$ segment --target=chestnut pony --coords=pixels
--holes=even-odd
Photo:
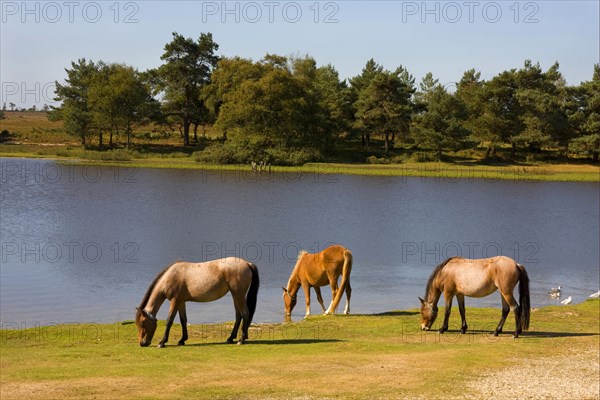
[[[156,314],[165,300],[170,300],[170,305],[165,333],[158,347],[163,347],[168,340],[170,328],[178,311],[183,335],[177,345],[184,345],[188,337],[185,301],[208,302],[216,300],[231,292],[233,299],[236,317],[235,323],[231,334],[226,342],[233,343],[242,320],[242,334],[238,344],[243,344],[248,337],[248,329],[252,320],[256,307],[259,284],[259,277],[256,265],[239,258],[225,258],[201,263],[177,262],[169,266],[158,274],[146,292],[140,305],[137,309],[135,321],[138,329],[138,339],[140,346],[144,347],[150,345],[157,326]]]
[[[464,296],[475,297],[484,297],[490,295],[498,289],[501,295],[502,303],[502,316],[494,334],[496,336],[501,333],[507,316],[510,310],[514,311],[516,327],[514,337],[518,337],[521,332],[528,329],[530,317],[530,303],[529,280],[527,273],[524,267],[508,257],[500,256],[492,258],[476,259],[466,259],[459,257],[451,257],[436,267],[430,277],[426,287],[425,300],[420,298],[421,304],[421,329],[426,330],[430,329],[437,316],[438,309],[437,304],[442,293],[444,294],[445,306],[444,322],[438,332],[442,333],[448,330],[448,323],[453,297],[457,297],[462,323],[460,332],[465,333],[467,329],[465,314]],[[519,305],[513,295],[513,290],[519,282]]]
[[[297,301],[297,293],[302,285],[306,301],[306,316],[310,316],[310,287],[314,288],[324,314],[334,314],[344,292],[347,300],[344,314],[348,314],[350,310],[350,300],[351,296],[350,275],[352,267],[352,253],[347,249],[339,245],[333,245],[316,254],[310,254],[304,251],[300,252],[295,266],[288,281],[287,288],[283,288],[284,307],[286,316],[290,316]],[[332,288],[332,301],[326,311],[321,294],[320,287],[329,284]],[[338,279],[341,275],[341,281],[338,288]]]

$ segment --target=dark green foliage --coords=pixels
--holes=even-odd
[[[211,122],[212,116],[206,107],[202,94],[205,87],[209,84],[211,74],[220,58],[214,54],[219,46],[214,42],[210,33],[203,34],[195,41],[190,38],[186,38],[174,32],[172,41],[164,46],[165,53],[160,58],[165,62],[160,67],[150,72],[155,89],[155,94],[163,94],[164,98],[162,105],[164,115],[172,120],[182,128],[183,138],[183,144],[186,146],[190,144],[190,127],[193,123],[197,127],[198,125]]]
[[[65,84],[55,83],[56,101],[62,101],[62,106],[55,108],[49,113],[50,120],[63,120],[65,130],[70,134],[76,137],[80,138],[82,145],[86,145],[86,141],[92,132],[92,112],[89,105],[89,90],[91,86],[94,75],[98,73],[98,66],[92,61],[87,61],[81,58],[77,63],[71,62],[71,69],[65,69],[67,76],[65,80]]]
[[[70,64],[64,84],[56,83],[56,99],[63,103],[48,113],[50,119],[63,120],[65,130],[86,145],[92,135],[97,135],[99,144],[103,145],[103,134],[108,132],[111,148],[113,135],[126,134],[128,144],[134,126],[151,121],[170,132],[179,130],[185,146],[195,143],[196,149],[206,147],[195,155],[198,161],[210,163],[246,163],[262,161],[282,165],[296,165],[319,160],[339,160],[378,163],[396,159],[439,160],[445,152],[485,152],[486,158],[518,160],[547,159],[549,150],[553,157],[591,157],[597,163],[600,151],[600,67],[595,64],[593,80],[568,87],[556,63],[546,70],[528,60],[520,68],[503,71],[487,81],[481,79],[481,73],[473,69],[466,71],[459,82],[444,85],[429,72],[416,87],[414,77],[402,66],[391,72],[370,59],[360,74],[348,80],[342,80],[333,65],[318,66],[312,56],[292,57],[269,54],[259,61],[233,57],[220,58],[214,53],[219,49],[209,32],[195,40],[173,33],[172,41],[165,45],[161,67],[140,73],[127,65],[79,60]],[[211,124],[219,136],[213,143],[204,135],[198,139],[197,131],[204,133]],[[353,144],[360,137],[362,146]],[[158,102],[151,94],[161,98]]]
[[[343,94],[346,86],[339,81],[337,71],[330,66],[317,68],[315,60],[309,57],[289,59],[281,56],[267,55],[263,60],[256,62],[239,58],[225,59],[220,61],[212,76],[212,81],[205,91],[206,103],[210,105],[217,116],[215,127],[222,132],[225,142],[223,146],[233,152],[235,162],[265,161],[283,165],[296,165],[320,159],[324,153],[329,152],[338,133],[344,129],[349,112]]]
[[[375,64],[371,59],[365,67],[362,74],[352,80],[356,99],[354,103],[355,117],[354,126],[363,132],[363,143],[366,147],[370,146],[371,134],[381,135],[384,139],[384,150],[387,154],[393,146],[396,135],[407,136],[413,110],[412,96],[414,92],[414,80],[403,67],[399,67],[395,72],[384,70]]]

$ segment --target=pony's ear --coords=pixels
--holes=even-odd
[[[284,287],[282,287],[283,290],[286,294],[288,292],[286,288]]]
[[[420,300],[421,304],[425,304],[425,301],[420,297],[417,298]]]

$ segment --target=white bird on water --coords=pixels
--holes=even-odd
[[[551,288],[550,292],[549,290],[548,292],[549,296],[554,297],[560,297],[561,293],[561,286],[559,286],[555,288]]]
[[[568,298],[562,301],[561,300],[561,304],[566,305],[570,304],[572,302],[572,298],[570,295]]]
[[[600,290],[594,293],[589,296],[591,298],[596,298],[600,297]]]

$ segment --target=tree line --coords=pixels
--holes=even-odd
[[[510,157],[538,152],[545,148],[559,149],[563,158],[575,154],[589,156],[597,163],[600,150],[600,65],[594,65],[592,79],[575,86],[568,86],[556,63],[546,70],[526,59],[521,68],[504,71],[489,80],[481,79],[481,71],[467,70],[458,82],[443,84],[429,72],[419,83],[403,65],[390,71],[371,59],[357,76],[344,80],[332,65],[319,66],[311,56],[284,56],[269,54],[259,61],[236,57],[220,57],[215,54],[219,47],[210,33],[203,33],[195,40],[173,32],[172,40],[165,45],[160,67],[141,72],[132,66],[81,59],[70,64],[64,83],[56,82],[56,100],[62,104],[52,109],[48,118],[64,121],[65,130],[87,146],[95,136],[100,146],[112,147],[116,136],[123,135],[129,148],[134,127],[150,123],[178,127],[184,147],[198,142],[198,129],[209,126],[220,135],[197,154],[200,161],[226,163],[244,163],[261,160],[276,164],[297,164],[330,158],[348,141],[360,141],[365,152],[389,155],[397,148],[426,152],[440,160],[444,151],[483,148],[487,157],[494,157],[498,148],[509,148]]]

